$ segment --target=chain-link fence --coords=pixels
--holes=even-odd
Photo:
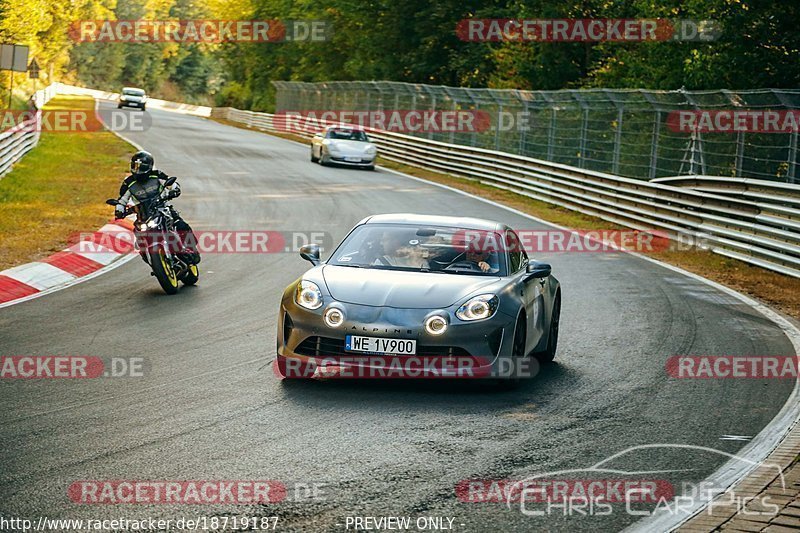
[[[695,174],[760,178],[798,183],[800,179],[797,163],[798,132],[796,127],[786,129],[787,119],[797,119],[800,106],[800,90],[696,91],[657,91],[610,89],[534,91],[461,88],[380,81],[325,82],[317,83],[277,81],[276,110],[302,112],[311,110],[408,112],[413,111],[478,111],[491,119],[491,127],[477,131],[419,131],[413,134],[440,141],[510,152],[587,169],[643,179]],[[764,114],[775,110],[780,120],[764,128]],[[694,126],[689,127],[680,120],[693,114],[681,112],[695,112]],[[712,121],[704,128],[702,118]]]

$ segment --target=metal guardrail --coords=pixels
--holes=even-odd
[[[656,231],[673,239],[774,271],[800,278],[800,186],[777,182],[696,176],[647,181],[587,170],[509,153],[447,143],[383,131],[370,131],[371,138],[379,148],[381,157],[396,162],[459,176],[646,232]],[[291,126],[286,125],[286,116],[238,110],[233,108],[215,108],[210,115],[266,131],[299,133],[310,137],[322,125],[308,122],[298,125],[296,116]]]
[[[411,135],[437,141],[507,152],[615,175],[644,179],[689,174],[725,176],[744,176],[800,184],[799,130],[776,132],[736,131],[711,128],[694,132],[680,128],[678,114],[685,111],[715,113],[719,111],[746,112],[796,112],[800,107],[800,89],[705,90],[585,89],[549,90],[527,90],[454,87],[389,81],[332,81],[322,82],[272,81],[276,91],[275,109],[279,112],[323,110],[350,111],[476,111],[489,120],[488,128],[468,130],[419,131]]]
[[[40,123],[41,117],[37,115],[16,125],[0,133],[0,178],[12,168],[14,164],[18,161],[29,151],[38,144],[40,133]],[[58,93],[59,84],[53,84],[36,92],[31,99],[39,110],[54,96]]]

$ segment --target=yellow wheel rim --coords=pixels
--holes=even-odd
[[[178,281],[173,270],[170,265],[166,258],[165,254],[162,253],[160,256],[162,265],[167,275],[170,282],[173,286],[178,286]]]

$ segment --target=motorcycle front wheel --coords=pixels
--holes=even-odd
[[[162,288],[166,293],[171,295],[178,292],[178,280],[174,270],[168,257],[162,250],[150,250],[150,255],[152,270]]]

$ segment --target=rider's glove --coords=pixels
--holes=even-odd
[[[168,198],[176,198],[180,196],[181,192],[179,185],[176,182],[171,188],[168,193]]]
[[[125,217],[125,207],[121,205],[117,205],[116,207],[115,205],[115,219],[121,219]]]

